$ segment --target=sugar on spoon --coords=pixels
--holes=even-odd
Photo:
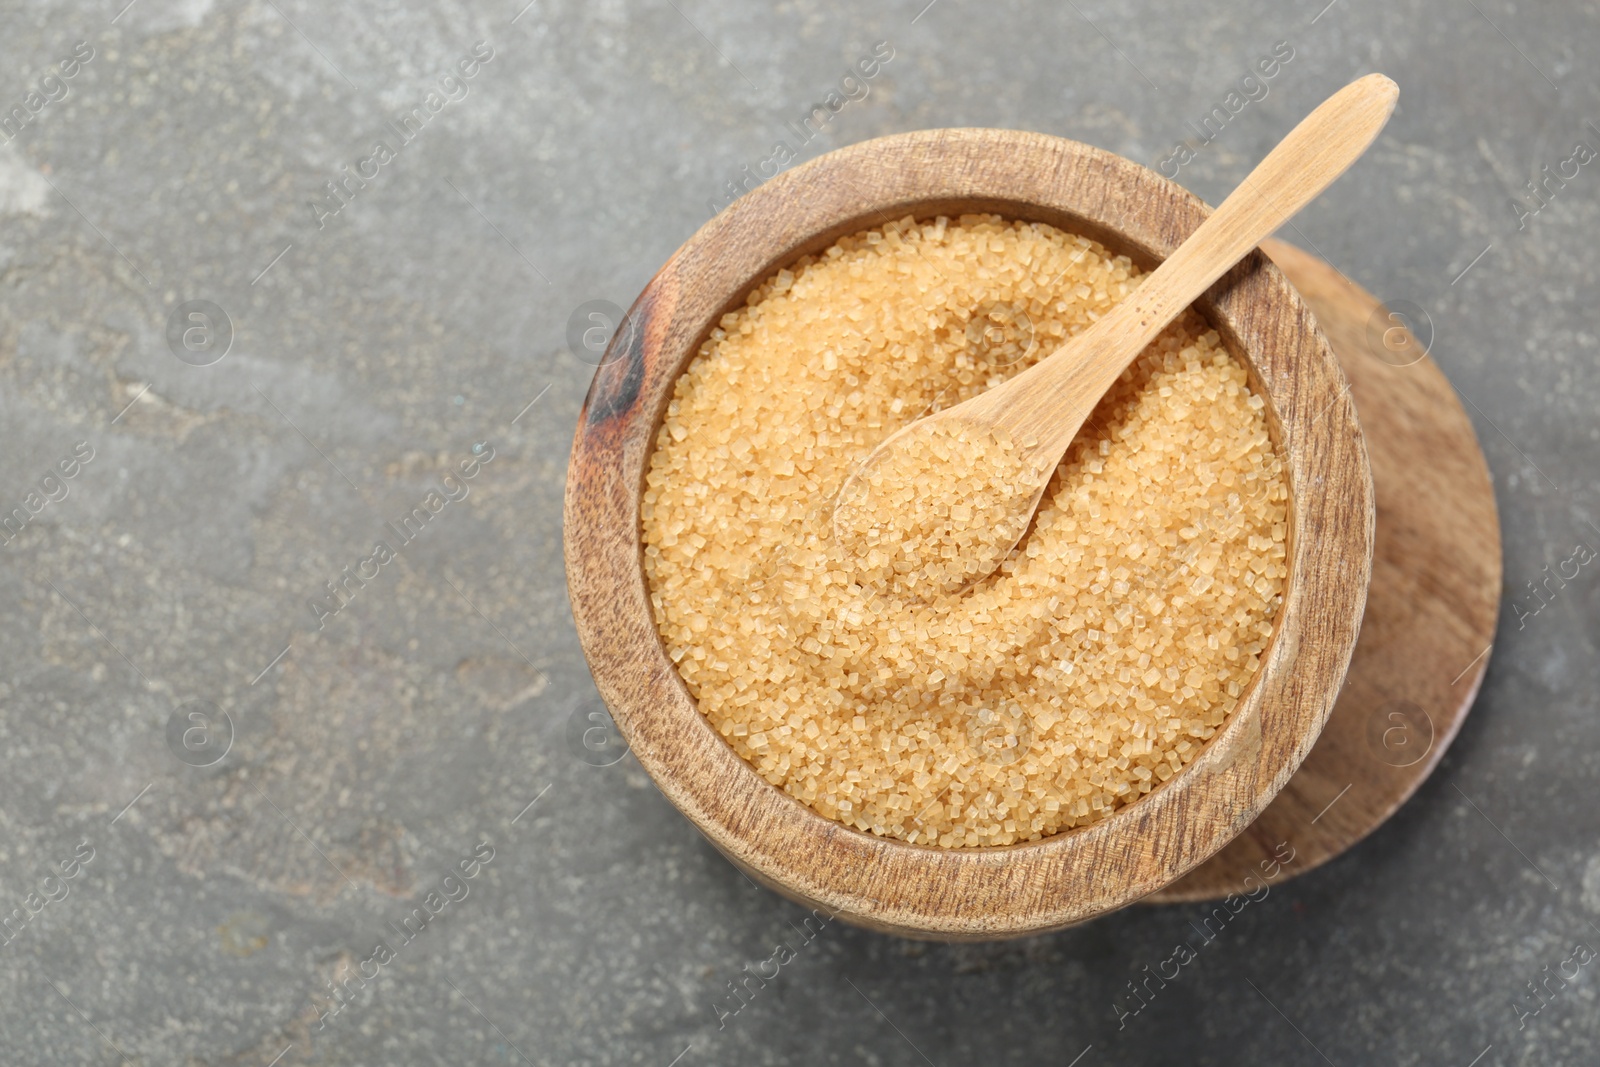
[[[1296,126],[1178,248],[1113,309],[1031,368],[973,398],[914,421],[882,441],[844,481],[833,506],[833,533],[838,551],[855,565],[856,577],[865,587],[918,601],[968,588],[997,569],[1027,530],[1053,472],[1096,403],[1156,336],[1217,279],[1325,189],[1364,153],[1385,125],[1397,102],[1397,84],[1382,74],[1368,74],[1335,93]]]

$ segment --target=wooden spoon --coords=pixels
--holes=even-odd
[[[1050,477],[1089,414],[1115,381],[1156,336],[1223,274],[1321,192],[1361,156],[1385,125],[1398,99],[1397,84],[1382,74],[1370,74],[1340,89],[1294,128],[1207,219],[1119,305],[1036,365],[980,395],[911,423],[882,441],[845,480],[834,505],[833,538],[846,556],[854,556],[861,584],[915,599],[962,590],[995,571],[1028,527]]]

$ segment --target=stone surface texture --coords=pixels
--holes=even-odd
[[[9,0],[0,6],[0,334],[0,513],[28,517],[0,543],[0,918],[0,1061],[16,1065],[521,1064],[1593,1064],[1600,1034],[1600,952],[1599,563],[1533,594],[1582,544],[1598,550],[1600,163],[1574,164],[1576,144],[1600,150],[1596,8],[1550,2],[1326,2],[739,4],[686,0],[370,0],[331,5],[275,0]],[[1214,204],[1301,115],[1341,84],[1376,69],[1401,83],[1400,109],[1372,152],[1283,232],[1385,299],[1425,311],[1436,357],[1466,402],[1492,469],[1505,533],[1506,605],[1481,700],[1437,773],[1388,825],[1332,865],[1276,888],[1206,940],[1202,906],[1138,907],[1056,936],[992,945],[915,944],[831,924],[806,941],[801,910],[752,885],[706,844],[607,735],[566,605],[559,522],[566,453],[593,367],[567,339],[575,310],[590,300],[627,305],[663,261],[831,90],[847,98],[799,157],[893,131],[963,125],[1030,129],[1087,141],[1167,172]],[[1186,938],[1198,951],[1173,979],[1144,983]],[[893,53],[870,80],[840,82],[881,41]],[[1229,120],[1206,142],[1196,128],[1217,105]],[[1273,78],[1244,81],[1278,50]]]

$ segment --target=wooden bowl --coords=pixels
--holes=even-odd
[[[1146,168],[1085,144],[1025,132],[965,129],[916,132],[869,141],[828,154],[766,182],[710,220],[680,248],[642,292],[596,374],[577,426],[565,499],[565,553],[575,622],[598,689],[636,757],[664,793],[724,854],[753,877],[793,900],[863,926],[910,936],[946,939],[990,939],[1051,931],[1121,907],[1174,882],[1222,848],[1260,814],[1306,757],[1333,708],[1355,645],[1370,576],[1374,514],[1369,466],[1359,424],[1334,354],[1292,285],[1259,251],[1224,276],[1196,306],[1247,368],[1252,389],[1265,399],[1268,422],[1290,484],[1288,574],[1273,638],[1236,710],[1195,760],[1165,784],[1098,823],[1004,848],[938,849],[862,833],[826,818],[768,783],[711,728],[668,658],[653,620],[642,565],[640,502],[644,476],[675,380],[720,318],[774,271],[851,233],[901,218],[989,212],[1085,234],[1150,270],[1196,228],[1209,210],[1196,197]]]

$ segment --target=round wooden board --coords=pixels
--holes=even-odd
[[[1443,373],[1375,299],[1320,259],[1275,239],[1261,246],[1308,303],[1342,365],[1367,443],[1376,501],[1376,533],[1371,579],[1361,631],[1341,695],[1314,748],[1287,785],[1243,833],[1188,875],[1143,899],[1145,903],[1197,902],[1250,891],[1275,866],[1274,851],[1294,857],[1276,876],[1279,880],[1303,874],[1347,850],[1388,819],[1429,775],[1460,728],[1485,674],[1499,608],[1502,574],[1500,531],[1489,471],[1470,422]]]

